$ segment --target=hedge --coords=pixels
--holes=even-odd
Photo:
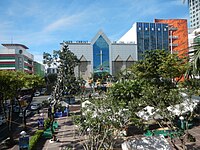
[[[44,131],[45,130],[37,130],[36,132],[31,138],[29,142],[29,149],[32,150],[34,149],[34,147],[42,135]]]
[[[49,119],[45,119],[44,124],[44,130],[37,130],[33,136],[31,138],[29,142],[29,150],[33,150],[38,141],[42,135],[44,131],[45,130],[49,127],[50,123],[50,119],[48,118]]]

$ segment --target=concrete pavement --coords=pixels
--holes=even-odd
[[[55,133],[56,137],[59,141],[60,142],[54,142],[52,143],[49,139],[45,140],[46,139],[41,139],[38,143],[36,147],[37,147],[37,150],[66,150],[69,148],[76,149],[80,150],[83,149],[82,144],[81,146],[81,141],[80,137],[76,136],[78,135],[76,131],[77,130],[77,126],[73,124],[72,118],[71,116],[67,117],[67,116],[65,117],[58,118],[54,119],[58,122],[59,126],[59,128],[57,129]],[[80,107],[79,105],[70,105],[70,111],[73,112],[78,112]]]

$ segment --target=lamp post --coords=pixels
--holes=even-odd
[[[173,40],[172,39],[173,33],[172,28],[168,28],[170,29],[170,40],[171,46],[170,44],[171,55],[173,52],[173,44],[172,46],[173,42],[172,44]]]
[[[185,130],[183,129],[185,129],[184,122],[184,118],[185,117],[181,116],[179,118],[181,121],[181,129]]]

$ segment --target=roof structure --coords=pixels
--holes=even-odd
[[[135,24],[133,24],[133,25],[120,39],[116,42],[119,43],[135,43],[133,35],[134,37],[135,33]]]
[[[24,48],[25,49],[30,49],[28,47],[22,44],[1,44],[5,47],[12,46],[20,46]]]

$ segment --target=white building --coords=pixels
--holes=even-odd
[[[190,52],[189,54],[190,56],[194,54],[192,53],[191,52],[195,51],[194,50],[194,47],[195,43],[200,42],[200,28],[193,30],[190,31],[192,32],[189,32],[188,37],[189,43],[188,41],[189,45],[189,52]]]
[[[4,47],[0,49],[0,70],[21,70],[31,74],[33,74],[34,70],[33,62],[34,58],[35,57],[26,50],[29,48],[22,44],[2,44]]]
[[[114,75],[123,70],[127,68],[136,61],[137,61],[137,48],[136,44],[132,43],[123,43],[111,42],[105,34],[101,31],[99,31],[91,41],[92,42],[84,41],[78,41],[74,42],[70,41],[65,41],[65,44],[67,44],[70,50],[77,56],[81,63],[80,64],[76,69],[75,67],[75,72],[76,76],[82,77],[82,78],[87,80],[92,74],[106,72],[112,75]],[[61,45],[63,44],[62,42]]]
[[[190,17],[190,27],[192,28],[196,28],[194,29],[199,28],[200,28],[200,0],[188,0],[189,9]]]

